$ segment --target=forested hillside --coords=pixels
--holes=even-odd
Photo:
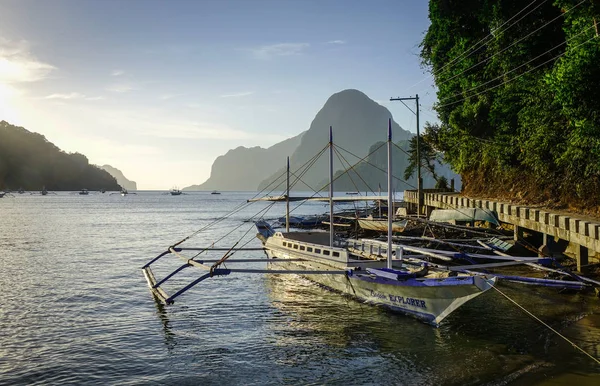
[[[441,122],[430,130],[427,137],[435,148],[444,152],[445,159],[463,178],[464,191],[468,194],[516,198],[532,203],[543,203],[597,211],[600,205],[600,40],[596,24],[600,19],[599,0],[562,0],[542,1],[499,0],[493,1],[467,0],[430,0],[429,7],[431,24],[421,44],[423,63],[431,70],[437,89],[438,102],[435,106]]]
[[[84,188],[92,190],[120,190],[120,187],[111,175],[97,167],[88,163],[88,159],[84,155],[77,153],[68,154],[62,151],[40,134],[30,132],[24,128],[11,125],[4,121],[0,121],[0,190],[12,189],[39,190],[44,186],[49,190],[78,190]]]

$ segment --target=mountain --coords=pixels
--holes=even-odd
[[[128,180],[120,170],[113,167],[109,165],[103,165],[101,168],[107,172],[117,180],[118,184],[122,186],[125,190],[137,190],[137,185],[135,181]]]
[[[391,116],[390,110],[380,105],[358,90],[348,89],[332,95],[317,114],[311,124],[309,129],[303,137],[301,143],[291,156],[290,169],[296,170],[307,162],[328,144],[329,136],[329,127],[333,126],[333,144],[338,148],[341,155],[352,165],[367,155],[370,147],[373,143],[386,139],[387,135],[388,120]],[[322,155],[302,177],[303,183],[299,183],[294,187],[298,190],[318,190],[324,186],[320,183],[328,176],[328,159],[327,155]],[[409,139],[413,134],[400,128],[398,124],[392,121],[393,136],[395,141]],[[280,175],[286,171],[283,167],[276,172],[269,176],[259,184],[259,190],[265,188]],[[339,162],[335,156],[334,165],[336,170],[343,169],[349,165]]]
[[[259,147],[248,148],[241,146],[235,149],[230,150],[224,155],[218,157],[212,165],[210,178],[204,183],[184,188],[183,190],[256,190],[259,181],[263,179],[265,175],[269,175],[276,171],[280,165],[284,165],[286,157],[292,153],[299,145],[304,133],[302,133],[294,137],[285,140],[266,149]]]
[[[213,164],[210,177],[205,183],[185,188],[187,190],[261,190],[281,192],[284,188],[285,160],[290,155],[290,168],[296,176],[302,174],[302,182],[298,182],[292,189],[306,191],[319,190],[328,183],[328,157],[326,152],[314,161],[314,156],[325,150],[329,140],[329,126],[333,126],[333,140],[337,153],[334,157],[334,168],[338,175],[350,165],[358,164],[356,168],[366,182],[354,183],[361,179],[354,173],[340,177],[334,188],[339,191],[348,191],[376,189],[380,183],[383,189],[387,189],[387,176],[367,163],[372,163],[385,170],[387,166],[387,157],[384,147],[368,158],[367,162],[358,162],[376,148],[370,149],[373,144],[387,139],[388,119],[392,117],[390,111],[377,103],[358,90],[348,89],[332,95],[318,112],[306,132],[275,145],[267,149],[238,147],[217,158]],[[392,121],[393,138],[404,150],[408,149],[408,141],[413,135]],[[396,148],[394,155],[394,175],[402,178],[408,161],[408,156]],[[456,180],[458,186],[460,178],[447,167],[438,163],[436,173]],[[397,182],[396,190],[411,188],[416,185],[416,177],[406,183]],[[423,171],[424,187],[434,187],[435,181]],[[301,167],[310,163],[311,167],[305,172]],[[292,182],[297,178],[292,174]]]
[[[9,189],[41,190],[44,186],[49,190],[79,190],[85,188],[92,190],[120,190],[118,183],[110,174],[94,165],[90,165],[88,160],[84,155],[77,153],[66,153],[47,140],[43,135],[31,132],[21,127],[14,126],[5,121],[0,121],[0,190]]]

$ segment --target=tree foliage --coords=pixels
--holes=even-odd
[[[22,127],[13,126],[4,121],[0,121],[0,190],[10,189],[41,190],[44,185],[49,190],[78,190],[85,188],[92,190],[120,190],[120,187],[112,176],[105,171],[89,163],[87,158],[83,155],[78,153],[67,154],[50,142],[42,135],[30,132]]]
[[[404,171],[404,179],[409,180],[417,171],[417,167],[419,163],[418,159],[420,158],[420,162],[422,173],[427,171],[436,182],[439,180],[435,170],[436,161],[439,161],[440,155],[434,148],[434,142],[431,137],[438,132],[438,127],[428,122],[425,125],[425,134],[419,137],[419,145],[417,146],[417,137],[415,136],[409,140],[409,147],[407,151],[408,155],[408,163]],[[417,147],[419,148],[419,153],[417,156]]]
[[[441,122],[432,137],[435,148],[444,152],[444,159],[462,176],[465,189],[471,192],[495,196],[510,191],[532,201],[556,200],[565,205],[600,206],[600,195],[594,194],[600,187],[600,69],[600,42],[594,27],[595,20],[600,21],[598,0],[588,1],[570,0],[539,1],[522,10],[530,3],[517,0],[430,0],[429,7],[430,26],[421,44],[423,64],[432,72],[437,91],[438,102],[435,107]]]

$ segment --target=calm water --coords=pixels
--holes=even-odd
[[[242,275],[214,278],[201,283],[166,308],[154,302],[139,268],[165,248],[224,215],[252,195],[247,193],[165,195],[153,191],[130,196],[91,194],[87,196],[66,193],[46,196],[19,195],[0,199],[0,384],[9,384],[281,384],[402,384],[419,385],[442,384],[600,384],[600,368],[491,291],[467,304],[435,329],[409,318],[355,302],[293,276]],[[502,289],[556,327],[593,355],[600,356],[600,308],[598,299],[586,295],[558,294],[552,290],[503,284]],[[250,246],[259,246],[252,224],[243,221],[268,206],[264,202],[250,206],[190,240],[183,246],[230,246],[241,237]],[[153,266],[158,279],[181,264],[169,255]],[[170,293],[200,274],[191,268],[166,288]],[[324,204],[305,204],[297,213],[321,213],[328,209]],[[274,219],[283,214],[283,205],[277,204],[265,216]],[[240,252],[231,258],[262,258],[262,252]]]

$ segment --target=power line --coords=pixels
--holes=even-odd
[[[528,73],[533,71],[544,65],[557,59],[566,54],[568,51],[562,53],[540,64],[535,67],[528,70],[510,79],[499,84],[482,91],[465,97],[456,101],[455,101],[435,106],[439,108],[455,104],[463,101],[472,97],[480,95],[501,86],[511,82],[523,76]],[[538,58],[539,56],[530,61],[500,76],[492,80],[485,83],[486,84],[503,77],[507,74],[525,65]],[[597,37],[596,34],[586,41],[570,49],[572,50],[580,46],[589,42]],[[580,34],[584,32],[591,28],[588,28],[580,33]],[[554,48],[546,52],[546,53],[552,51]],[[454,95],[455,96],[462,94],[462,93]],[[574,37],[569,40],[572,40],[576,37]],[[453,96],[446,98],[447,99],[453,97]],[[481,87],[482,85],[475,88]],[[464,92],[471,91],[468,90]]]
[[[536,29],[525,36],[514,42],[507,47],[487,58],[468,68],[446,80],[440,83],[436,84],[437,87],[450,81],[470,70],[484,63],[485,63],[514,46],[515,45],[529,37],[533,34],[544,28],[552,23],[558,19],[562,17],[570,11],[576,8],[587,0],[582,0],[581,2],[569,9],[553,19],[542,26]],[[557,46],[550,50],[552,50],[558,47]]]
[[[526,6],[520,11],[497,28],[493,30],[491,30],[489,34],[480,40],[460,55],[440,68],[411,86],[406,89],[405,92],[411,89],[415,86],[432,77],[438,74],[452,64],[459,60],[463,60],[470,56],[482,47],[483,47],[486,42],[498,32],[503,32],[509,29],[520,21],[525,17],[534,11],[542,5],[548,1],[546,0],[544,1],[524,15],[519,19],[509,26],[502,31],[499,31],[501,28],[528,8],[534,4],[538,0],[534,0]]]

